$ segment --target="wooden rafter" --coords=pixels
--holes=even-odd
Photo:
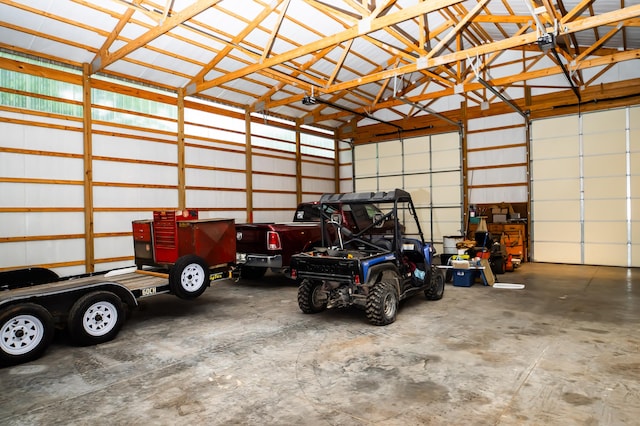
[[[335,45],[393,24],[407,20],[425,13],[443,8],[462,1],[463,0],[433,0],[429,2],[424,2],[389,15],[371,20],[366,27],[355,26],[332,36],[316,41],[282,54],[269,58],[260,64],[255,64],[206,82],[198,84],[194,87],[188,87],[189,94],[197,93],[207,89],[235,79],[240,78],[268,67],[274,66],[319,50],[328,46]]]
[[[148,31],[133,41],[124,46],[115,52],[97,57],[92,63],[91,70],[92,74],[100,71],[116,61],[123,58],[130,53],[146,45],[153,40],[200,13],[222,0],[199,0],[172,16],[164,22]]]

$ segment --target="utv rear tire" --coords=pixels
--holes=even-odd
[[[432,268],[431,273],[430,287],[425,290],[425,295],[426,299],[431,300],[438,300],[442,299],[444,293],[445,285],[445,278],[441,271],[437,268]]]
[[[201,295],[206,289],[210,282],[209,275],[209,267],[203,259],[195,255],[186,255],[179,258],[172,267],[169,274],[169,285],[173,294],[182,299],[193,299]]]
[[[328,299],[326,294],[322,289],[322,281],[315,281],[304,279],[298,289],[298,303],[299,307],[303,313],[308,314],[319,313],[327,309]]]
[[[30,303],[25,303],[8,308],[0,313],[0,366],[17,364],[26,362],[36,359],[42,355],[53,339],[54,333],[54,322],[51,314],[42,306]]]
[[[382,326],[393,323],[396,319],[399,303],[399,298],[395,288],[392,284],[386,281],[380,281],[374,285],[368,295],[366,303],[366,314],[369,321],[374,325]]]

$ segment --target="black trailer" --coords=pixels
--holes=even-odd
[[[0,272],[0,366],[22,363],[35,359],[42,355],[52,340],[56,329],[67,328],[72,342],[81,346],[97,344],[112,340],[122,327],[127,312],[138,306],[138,300],[156,295],[176,292],[171,289],[177,285],[183,290],[177,295],[183,298],[194,298],[201,294],[211,282],[231,277],[232,269],[227,266],[210,269],[186,258],[180,270],[174,269],[168,273],[130,268],[61,278],[54,272],[45,268],[30,268]],[[170,275],[175,275],[176,281],[172,286]]]

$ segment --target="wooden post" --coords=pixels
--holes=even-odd
[[[253,194],[252,175],[253,177],[252,168],[252,155],[251,132],[251,117],[249,109],[246,109],[245,114],[245,136],[246,140],[245,155],[246,161],[245,166],[246,174],[245,172],[246,186],[246,219],[248,223],[253,223]]]
[[[335,185],[334,192],[339,194],[341,191],[340,184],[341,180],[340,171],[340,141],[338,135],[338,131],[334,129],[334,151],[335,155],[334,162],[334,187]]]
[[[467,138],[468,120],[467,101],[466,99],[461,102],[461,106],[460,110],[461,114],[461,154],[462,178],[463,188],[462,187],[463,197],[463,213],[462,218],[464,222],[462,228],[465,238],[467,238],[468,227],[470,219],[469,216],[470,194],[470,186],[472,182],[469,182],[468,175],[468,166],[467,159],[468,155]]]
[[[302,203],[302,163],[301,144],[301,140],[300,123],[296,121],[296,161],[296,204]]]
[[[84,178],[84,222],[85,244],[85,273],[95,272],[95,251],[94,247],[95,241],[93,215],[94,208],[93,203],[92,148],[92,105],[91,88],[90,65],[86,62],[83,66],[83,74],[82,78],[83,90],[83,156]]]
[[[185,90],[181,88],[178,90],[177,107],[177,126],[178,124],[177,133],[177,152],[178,174],[178,208],[182,210],[187,208],[186,203],[186,181],[185,158],[185,108],[184,104]]]

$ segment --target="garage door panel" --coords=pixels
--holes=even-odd
[[[460,162],[460,150],[450,151],[432,151],[432,166],[434,171],[446,170],[450,170],[454,169],[459,168]]]
[[[541,221],[541,222],[550,220],[555,221],[579,221],[581,217],[580,210],[580,204],[579,200],[566,200],[564,201],[556,200],[550,201],[536,201],[532,203],[532,212],[534,221]]]
[[[585,177],[594,177],[605,176],[622,175],[626,175],[626,158],[625,158],[624,149],[621,154],[613,155],[607,155],[584,157],[584,173]]]
[[[555,179],[578,178],[580,174],[580,163],[577,158],[565,159],[554,159],[538,160],[533,163],[532,169],[532,177],[535,179]]]
[[[403,176],[392,176],[388,177],[380,176],[378,180],[379,187],[381,191],[385,191],[392,190],[396,188],[403,188]]]
[[[543,180],[545,181],[535,180],[535,191],[536,199],[540,201],[543,200],[557,200],[578,199],[580,192],[580,182],[576,179],[565,179],[563,180]]]
[[[425,172],[429,169],[430,157],[428,153],[416,153],[409,156],[405,156],[404,161],[404,165],[405,173]]]
[[[558,137],[547,139],[535,139],[532,143],[531,157],[536,160],[540,159],[561,158],[569,158],[576,157],[580,154],[579,143],[579,139],[577,135],[572,136]]]
[[[603,111],[583,115],[583,133],[587,134],[598,133],[605,133],[611,131],[619,131],[626,128],[626,109],[615,109],[615,110]]]
[[[375,176],[377,173],[377,163],[378,163],[376,159],[359,159],[355,163],[355,170],[356,176]]]
[[[580,241],[581,239],[581,227],[579,223],[571,222],[558,222],[546,221],[544,222],[536,222],[535,235],[535,240],[541,242],[561,242],[566,243]]]
[[[627,263],[627,248],[626,244],[599,244],[593,243],[585,246],[584,260],[586,264],[600,265],[617,266]]]
[[[577,116],[568,116],[536,121],[533,122],[532,131],[536,140],[545,139],[557,139],[566,136],[575,137],[579,132],[579,120]]]
[[[461,198],[460,187],[451,186],[449,187],[433,187],[433,197],[434,203],[437,199],[437,205],[459,205],[461,202]]]
[[[378,144],[378,157],[383,158],[400,156],[403,151],[403,146],[402,142],[398,141],[391,141],[387,142]]]
[[[614,153],[624,152],[626,148],[626,133],[623,126],[619,131],[613,132],[590,134],[583,134],[583,140],[584,146],[583,151],[585,156],[600,155]]]
[[[360,192],[377,191],[377,185],[378,183],[377,178],[356,178],[355,187],[356,185],[355,191]]]
[[[538,242],[534,242],[533,247],[533,260],[537,262],[563,263],[576,264],[581,263],[581,247],[579,243],[558,243]]]
[[[627,222],[586,222],[584,225],[584,239],[585,243],[615,243],[624,242],[626,246],[627,236]]]
[[[425,136],[426,137],[418,137],[406,139],[404,145],[404,151],[405,155],[417,154],[421,154],[425,153],[429,151],[429,137]]]
[[[411,194],[414,205],[419,206],[428,206],[430,203],[431,194],[425,186],[421,188],[414,188],[410,190],[407,187],[407,189]]]
[[[626,177],[622,176],[618,177],[607,177],[585,178],[584,181],[585,199],[621,199],[624,201],[626,197]]]
[[[354,147],[354,156],[360,161],[366,159],[376,159],[378,155],[377,152],[377,144],[367,144],[363,145],[358,145]]]
[[[403,162],[401,156],[396,156],[392,157],[386,157],[378,163],[378,170],[381,175],[388,174],[394,174],[403,172]]]
[[[425,174],[421,174],[419,175],[413,175],[405,176],[404,183],[404,188],[413,195],[413,191],[418,191],[422,189],[431,187],[430,176]]]
[[[585,200],[584,204],[585,208],[584,218],[586,222],[593,221],[620,221],[625,222],[627,217],[626,202],[624,199],[615,199],[611,200]]]

